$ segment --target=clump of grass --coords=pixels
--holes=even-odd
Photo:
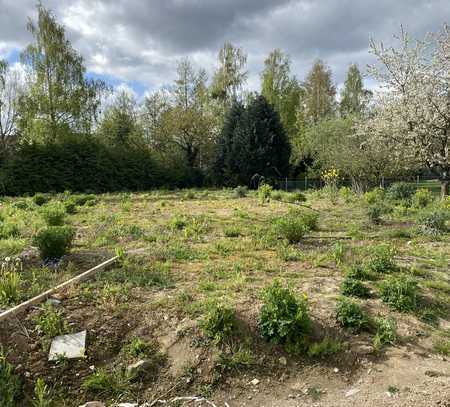
[[[312,358],[325,358],[333,355],[341,351],[343,347],[342,342],[330,337],[326,337],[319,342],[316,342],[310,345],[308,349],[308,356]]]
[[[442,338],[434,342],[433,346],[433,350],[437,353],[438,353],[444,356],[450,356],[450,339],[446,339]]]
[[[216,343],[222,343],[232,337],[236,333],[237,327],[237,322],[234,309],[229,306],[221,304],[214,304],[208,308],[206,314],[202,320],[200,325],[205,335]]]
[[[279,280],[275,280],[272,284],[263,291],[263,305],[260,312],[259,319],[259,325],[262,335],[269,341],[286,345],[288,349],[298,352],[306,350],[306,340],[311,328],[311,322],[308,311],[306,297],[300,298],[294,295],[290,289],[283,286]]]
[[[9,305],[13,304],[19,300],[21,288],[22,280],[19,273],[15,270],[0,272],[0,305]]]
[[[225,237],[231,238],[235,238],[240,236],[241,234],[241,232],[239,228],[235,226],[230,226],[224,229],[224,233]]]
[[[387,274],[397,271],[397,267],[394,260],[394,257],[396,253],[396,249],[392,246],[383,244],[376,246],[371,249],[371,254],[365,264],[365,267],[370,271],[374,273],[378,273]]]
[[[272,186],[264,183],[260,185],[258,189],[258,196],[261,203],[269,202],[272,194],[273,189]]]
[[[406,312],[415,310],[417,306],[417,293],[418,289],[416,280],[406,275],[401,275],[399,276],[393,276],[386,280],[380,283],[380,296],[383,302],[389,305],[396,310]]]
[[[91,394],[103,397],[118,397],[126,395],[129,391],[131,380],[124,370],[119,369],[109,372],[103,369],[99,369],[86,377],[82,384],[81,388]]]
[[[229,352],[220,352],[216,362],[216,366],[221,372],[230,371],[237,371],[250,368],[256,363],[256,359],[254,353],[247,347],[242,345],[238,345],[231,348]]]
[[[391,345],[395,344],[398,338],[396,330],[396,321],[392,318],[384,318],[378,317],[374,319],[374,324],[376,329],[376,333],[373,340],[374,349],[379,350],[384,344],[391,344]]]
[[[129,355],[134,358],[144,358],[149,356],[154,350],[154,346],[151,344],[142,340],[141,338],[135,337],[123,348],[124,353]]]
[[[344,262],[345,255],[346,251],[346,249],[345,245],[341,242],[336,242],[333,246],[331,250],[331,253],[336,265],[339,266]]]
[[[50,226],[38,232],[34,239],[34,242],[38,248],[40,253],[40,257],[44,260],[50,260],[59,259],[66,254],[70,250],[75,234],[75,232],[73,228],[69,226]]]
[[[2,216],[0,216],[0,239],[6,239],[18,237],[20,234],[19,226],[18,226],[17,222],[2,218]]]
[[[187,218],[184,216],[178,215],[174,215],[171,219],[169,223],[169,227],[173,230],[181,230],[185,228],[187,226],[188,222]]]
[[[376,280],[377,276],[377,274],[368,269],[361,264],[357,263],[350,266],[347,271],[346,275],[349,279],[350,278],[363,281],[367,281]]]
[[[368,319],[359,304],[345,297],[341,297],[338,301],[336,309],[336,320],[342,327],[346,328],[350,328],[357,332],[361,331],[363,329],[367,328],[368,324]]]
[[[15,407],[19,404],[19,400],[22,395],[22,385],[21,381],[19,377],[14,371],[14,367],[7,361],[6,356],[3,350],[4,349],[0,349],[0,407]]]
[[[236,198],[243,198],[247,196],[248,192],[248,188],[245,186],[237,186],[233,191],[233,197]]]
[[[54,307],[50,305],[44,305],[41,312],[34,319],[35,324],[38,331],[41,335],[48,339],[67,333],[68,327],[66,321],[64,320],[62,312],[59,310],[54,309]]]
[[[301,260],[303,256],[301,252],[295,248],[286,244],[279,244],[277,247],[277,254],[281,260],[286,261],[284,262],[292,261],[296,261]]]
[[[302,240],[307,232],[313,230],[317,230],[318,219],[318,215],[315,213],[297,210],[290,210],[286,215],[273,219],[272,229],[276,237],[285,239],[290,243],[297,243]]]
[[[51,202],[46,204],[41,207],[40,212],[44,220],[48,226],[63,226],[66,214],[66,209],[63,203],[57,202]]]
[[[342,295],[349,296],[364,298],[368,298],[370,295],[370,291],[367,286],[363,284],[361,280],[350,277],[347,276],[342,283],[341,287],[341,291]]]
[[[382,216],[386,214],[389,210],[385,204],[381,203],[376,203],[369,205],[367,208],[367,215],[370,222],[376,225],[381,224],[382,222]]]

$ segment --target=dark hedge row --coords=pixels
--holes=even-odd
[[[186,187],[195,185],[199,181],[198,176],[188,169],[182,162],[178,161],[177,165],[173,166],[156,159],[149,151],[144,148],[125,146],[116,147],[107,146],[93,139],[84,137],[51,144],[37,144],[23,145],[12,155],[8,158],[3,160],[0,170],[0,193],[4,195],[17,195],[32,194],[36,192],[61,192],[67,190],[81,192],[89,191],[97,193],[119,191],[136,191],[162,187]]]

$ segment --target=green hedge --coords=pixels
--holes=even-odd
[[[12,156],[2,161],[0,177],[0,193],[4,195],[14,195],[33,194],[37,192],[61,192],[66,190],[82,192],[89,191],[99,193],[128,190],[133,191],[146,190],[159,187],[188,187],[198,183],[198,175],[189,170],[182,162],[178,161],[176,167],[172,168],[161,160],[157,161],[148,149],[128,146],[107,146],[96,140],[88,137],[80,137],[50,144],[27,144],[19,147]]]

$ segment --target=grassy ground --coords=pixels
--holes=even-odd
[[[45,226],[41,208],[30,198],[3,199],[1,203],[2,234],[0,242],[0,257],[20,256],[22,263],[16,295],[3,299],[0,307],[5,309],[45,290],[124,250],[143,249],[139,254],[121,256],[117,264],[94,278],[57,295],[62,304],[35,308],[13,320],[0,323],[0,341],[5,355],[22,382],[26,403],[32,399],[37,378],[42,378],[48,386],[44,397],[54,400],[57,406],[77,406],[88,400],[119,401],[145,401],[194,394],[235,405],[285,405],[307,405],[312,401],[340,403],[332,391],[350,387],[361,378],[369,363],[402,359],[390,354],[392,347],[425,355],[448,355],[450,351],[450,238],[448,233],[424,229],[419,218],[439,205],[436,200],[424,208],[413,208],[408,203],[384,200],[381,219],[369,219],[367,200],[344,189],[340,194],[323,191],[308,192],[302,207],[295,201],[295,194],[275,193],[274,199],[262,202],[255,192],[239,199],[232,190],[190,190],[141,193],[104,194],[76,208],[76,213],[68,214],[65,221],[77,230],[72,251],[57,264],[43,265],[33,242],[33,236]],[[297,297],[306,300],[312,325],[302,348],[293,349],[285,343],[273,344],[264,339],[258,322],[263,300],[262,291],[277,279]],[[53,335],[84,330],[88,332],[87,355],[83,360],[60,360],[56,364],[47,361],[48,348]],[[336,315],[343,294],[360,307],[365,321],[361,329],[340,322]],[[390,393],[397,401],[417,396],[404,389],[412,383],[403,383],[400,375],[385,378],[379,393]],[[299,230],[295,220],[305,214],[318,213],[318,228],[303,229],[300,238],[285,240]],[[144,373],[131,377],[126,371],[127,366],[142,359],[148,362]],[[265,391],[255,393],[255,385],[248,384],[255,376],[264,381]],[[213,334],[203,327],[218,312],[220,322],[213,325]],[[230,333],[226,334],[228,325],[222,310],[231,309]],[[293,390],[293,378],[305,380],[303,387]],[[448,381],[435,392],[435,398],[449,389]],[[50,197],[53,201],[67,201],[69,196],[63,194]],[[277,404],[269,397],[279,393],[285,402]],[[358,316],[352,311],[344,315],[345,322]],[[339,371],[340,382],[332,375]],[[385,405],[377,399],[373,405]],[[279,219],[293,221],[287,225]]]

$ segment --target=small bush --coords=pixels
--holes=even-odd
[[[285,192],[278,190],[276,190],[271,192],[271,199],[275,200],[280,201],[282,200],[285,193]]]
[[[69,200],[73,202],[76,206],[93,206],[96,202],[96,196],[93,194],[81,194],[77,195],[74,195],[70,196]]]
[[[261,203],[264,203],[270,201],[271,196],[273,189],[271,185],[265,184],[264,183],[260,185],[258,189],[258,196],[260,200]]]
[[[72,199],[69,198],[69,199],[64,202],[64,204],[65,210],[67,214],[75,214],[77,211],[77,206],[76,202]]]
[[[293,203],[307,202],[306,201],[306,197],[303,193],[296,191],[298,192],[285,192],[282,197],[282,200],[286,202]]]
[[[303,222],[307,227],[310,230],[314,231],[318,230],[319,213],[311,211],[302,210],[300,211],[293,211]]]
[[[223,372],[228,371],[237,371],[249,368],[255,364],[255,356],[250,349],[243,346],[232,347],[231,352],[221,352],[218,357],[216,364],[216,366],[219,370]]]
[[[355,279],[350,277],[346,277],[343,282],[341,286],[341,293],[346,296],[351,296],[363,298],[367,298],[370,296],[370,292],[369,288],[362,283],[359,279]]]
[[[49,407],[53,406],[53,402],[51,398],[50,390],[43,379],[39,377],[36,381],[34,389],[34,399],[32,402],[32,407]]]
[[[86,391],[91,394],[100,395],[104,397],[115,397],[117,398],[126,394],[129,390],[131,379],[126,373],[125,371],[119,369],[112,372],[108,372],[103,369],[98,369],[90,375],[86,377],[81,386]]]
[[[234,309],[228,306],[222,305],[215,305],[210,308],[200,324],[206,336],[213,340],[216,343],[221,343],[228,339],[236,332],[237,324]]]
[[[385,344],[389,344],[393,345],[397,340],[396,325],[396,321],[392,318],[383,318],[379,317],[374,319],[374,323],[376,328],[376,333],[373,342],[374,348],[378,350]]]
[[[63,226],[66,214],[66,210],[65,205],[59,202],[52,202],[42,206],[40,212],[44,220],[48,226]]]
[[[394,200],[401,200],[410,201],[412,197],[416,190],[416,185],[411,183],[403,182],[394,183],[389,186],[387,193],[389,199]]]
[[[306,338],[311,329],[311,322],[308,311],[306,299],[296,297],[289,288],[283,287],[280,281],[276,280],[272,284],[263,291],[263,305],[260,312],[259,321],[259,325],[263,336],[271,342],[285,344],[299,349],[305,346]]]
[[[301,219],[297,217],[287,215],[284,217],[280,217],[274,220],[272,227],[276,237],[280,238],[285,239],[290,243],[297,243],[301,241],[309,229]]]
[[[446,223],[449,218],[449,211],[444,209],[432,209],[434,210],[425,211],[418,216],[418,223],[422,232],[426,234],[433,235],[437,235],[447,230]]]
[[[241,233],[239,229],[240,228],[238,228],[234,226],[231,226],[224,229],[224,233],[225,237],[233,238],[238,237],[239,237]]]
[[[417,303],[417,281],[406,275],[401,275],[399,276],[393,276],[380,284],[380,296],[383,302],[389,305],[394,309],[400,311],[411,311],[416,309]]]
[[[378,204],[384,201],[386,196],[385,191],[383,188],[378,187],[369,191],[364,194],[364,199],[367,204],[372,205]]]
[[[427,206],[432,203],[434,199],[433,194],[431,191],[425,188],[421,188],[422,189],[417,189],[412,198],[412,203],[413,207],[418,208],[423,208]]]
[[[347,278],[351,278],[353,279],[365,281],[366,280],[375,280],[377,276],[377,275],[360,264],[355,264],[351,266],[347,272]]]
[[[49,200],[49,198],[44,195],[40,193],[36,193],[32,198],[33,201],[36,205],[41,206],[48,202]]]
[[[6,239],[18,237],[20,233],[19,227],[16,222],[8,220],[5,220],[0,218],[0,239]]]
[[[13,202],[11,206],[16,209],[25,210],[31,209],[30,208],[30,206],[28,202],[24,200],[21,200]]]
[[[325,358],[334,355],[342,350],[342,343],[339,341],[329,337],[325,337],[322,341],[314,343],[309,346],[308,352],[308,356],[312,358]]]
[[[342,326],[346,328],[350,328],[358,332],[363,329],[367,327],[368,323],[368,319],[361,308],[359,304],[345,297],[341,297],[338,301],[336,311],[336,319],[338,323]]]
[[[367,209],[367,215],[371,223],[376,224],[380,224],[382,221],[382,215],[384,214],[384,210],[382,205],[380,204],[371,204]]]
[[[170,228],[173,230],[180,230],[184,229],[187,225],[188,223],[188,219],[184,216],[176,215],[172,217],[169,223]]]
[[[248,192],[248,188],[245,186],[237,186],[233,191],[233,197],[238,198],[243,198],[247,196]]]
[[[365,267],[370,271],[374,273],[382,273],[386,274],[391,273],[397,271],[397,267],[394,260],[394,257],[396,253],[396,249],[389,245],[379,245],[371,248],[372,254],[366,262]]]
[[[51,226],[42,230],[35,236],[34,241],[39,250],[41,258],[44,260],[50,260],[59,259],[70,250],[75,233],[74,229],[69,226]]]
[[[354,200],[355,196],[355,194],[352,190],[352,189],[346,186],[344,186],[339,189],[339,193],[340,197],[345,201],[343,202],[349,203]]]
[[[0,407],[15,407],[19,404],[19,400],[22,394],[22,385],[19,376],[14,373],[14,368],[6,359],[6,355],[4,354],[2,349],[0,349]]]

